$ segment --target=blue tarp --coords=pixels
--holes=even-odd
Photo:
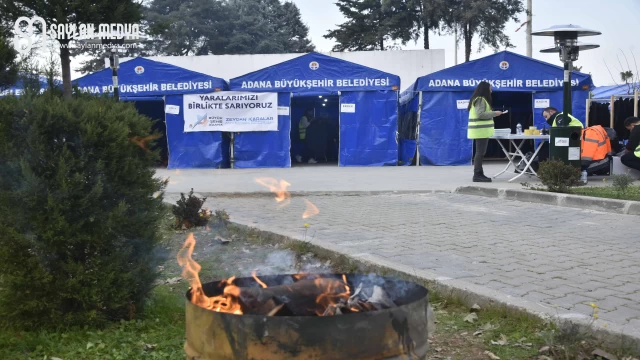
[[[549,105],[557,108],[562,112],[563,68],[507,51],[501,52],[418,78],[415,84],[401,94],[401,103],[407,103],[415,100],[419,92],[423,92],[420,126],[420,163],[431,165],[467,165],[471,163],[473,141],[467,138],[468,111],[465,106],[458,110],[458,103],[468,101],[479,82],[484,80],[491,83],[494,92],[524,92],[532,94],[530,107],[533,112],[533,123],[542,129],[546,123],[542,117],[541,108],[534,108],[535,100],[549,100]],[[572,75],[573,115],[584,122],[586,114],[585,101],[593,85],[590,75],[573,71]]]
[[[122,63],[121,63],[118,72],[120,99],[124,101],[134,98],[173,95],[210,93],[216,91],[228,90],[228,86],[225,80],[189,70],[176,66],[139,57]],[[78,85],[82,91],[96,94],[113,93],[112,71],[109,67],[100,71],[76,79],[71,82]]]
[[[627,84],[604,86],[597,87],[592,90],[592,98],[597,99],[608,99],[612,96],[617,95],[634,95],[634,89],[640,87],[640,83],[633,84]]]
[[[290,95],[305,96],[336,95],[341,92],[340,105],[346,105],[352,110],[355,105],[355,112],[340,112],[340,151],[339,162],[340,166],[368,166],[395,165],[397,161],[397,143],[395,138],[397,129],[397,93],[401,82],[398,76],[318,53],[310,53],[230,80],[230,88],[235,91],[280,92],[279,106],[288,106]],[[237,161],[236,165],[246,167],[289,167],[291,163],[290,158],[290,133],[291,119],[289,115],[279,117],[281,131],[286,130],[286,134],[274,134],[267,132],[237,135],[234,150],[237,158],[242,153],[246,156],[241,163]],[[249,137],[253,141],[242,141]]]
[[[224,168],[229,159],[225,157],[223,146],[224,141],[222,132],[205,131],[201,132],[184,132],[183,95],[170,95],[165,97],[165,105],[174,105],[179,106],[179,114],[165,114],[169,155],[168,169],[187,168]],[[226,141],[227,146],[230,144]]]
[[[0,97],[11,95],[20,96],[24,88],[23,83],[23,79],[20,77],[15,85],[1,91],[0,92]],[[47,89],[49,85],[46,77],[40,75],[39,79],[40,91],[41,93]],[[54,83],[55,86],[60,87],[62,84],[61,80],[55,80]]]

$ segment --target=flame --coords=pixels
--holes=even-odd
[[[309,218],[309,217],[317,215],[319,212],[318,208],[312,203],[309,201],[305,199],[306,207],[306,209],[302,216],[303,219]]]
[[[257,277],[257,271],[255,270],[253,270],[252,273],[253,278],[260,284],[262,288],[267,288],[268,286]]]
[[[192,232],[190,233],[182,248],[178,253],[177,260],[182,269],[182,277],[190,283],[192,296],[190,301],[194,304],[207,309],[225,313],[242,314],[242,310],[238,301],[240,293],[240,288],[233,284],[235,276],[221,282],[221,286],[224,284],[223,295],[212,297],[205,295],[198,275],[201,267],[192,257],[196,242]]]
[[[282,204],[284,205],[288,204],[291,197],[290,193],[285,189],[292,185],[284,180],[280,180],[280,182],[273,178],[268,178],[259,178],[255,179],[256,182],[270,189],[270,191],[276,194],[275,201],[279,202],[287,201]]]
[[[351,295],[349,286],[347,284],[346,275],[342,275],[343,282],[332,279],[332,280],[320,278],[313,281],[318,286],[324,288],[322,293],[316,298],[316,304],[319,306],[315,313],[319,316],[323,316],[325,312],[329,307],[337,305],[342,302],[345,306],[348,300]]]

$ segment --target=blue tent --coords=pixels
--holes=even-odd
[[[220,132],[184,132],[183,94],[191,94],[210,93],[216,91],[228,90],[228,85],[225,80],[185,69],[176,66],[139,57],[122,63],[118,71],[120,100],[137,102],[156,101],[164,113],[164,105],[176,105],[179,109],[178,114],[164,114],[169,154],[168,168],[217,168],[226,167],[228,160],[228,139]],[[81,91],[97,94],[113,94],[112,71],[109,67],[100,71],[76,79],[71,82],[78,85]],[[139,111],[150,107],[145,104],[140,104]]]
[[[24,88],[23,83],[23,79],[20,77],[15,85],[1,91],[0,92],[0,98],[5,96],[10,95],[20,96]],[[49,86],[47,78],[43,76],[39,76],[40,90],[41,93],[45,91]],[[53,80],[55,85],[59,87],[62,83],[60,79]]]
[[[611,96],[618,95],[633,95],[636,88],[640,87],[640,83],[633,84],[627,84],[604,86],[597,87],[592,90],[592,98],[597,99],[603,100],[610,99]]]
[[[503,51],[486,57],[449,68],[418,78],[412,86],[401,94],[400,109],[400,118],[406,118],[408,112],[419,113],[418,144],[420,164],[435,165],[470,165],[473,151],[472,141],[467,138],[468,111],[467,104],[478,83],[484,80],[492,83],[493,93],[493,105],[495,109],[502,106],[506,109],[511,109],[510,114],[496,118],[496,127],[511,127],[514,132],[517,123],[521,123],[524,128],[534,125],[541,129],[547,125],[541,113],[543,107],[552,106],[562,111],[564,68],[507,51]],[[584,122],[586,115],[586,100],[593,85],[590,75],[573,71],[572,76],[572,96],[573,115]],[[402,149],[403,144],[410,147],[413,143],[400,139],[401,153],[414,153],[410,150]],[[512,116],[522,116],[513,120]]]
[[[279,117],[278,132],[250,132],[237,134],[234,143],[235,165],[239,168],[276,167],[291,167],[291,146],[290,131],[297,128],[298,119],[291,108],[291,97],[328,96],[339,96],[339,151],[339,166],[371,166],[396,165],[398,160],[396,139],[397,125],[397,96],[400,84],[400,80],[398,76],[318,53],[310,53],[285,62],[256,71],[230,80],[230,87],[232,91],[279,92],[278,105],[283,111]]]

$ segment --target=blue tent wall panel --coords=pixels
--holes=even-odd
[[[219,168],[223,167],[222,145],[222,132],[184,132],[183,95],[172,95],[165,98],[165,105],[175,105],[180,107],[179,114],[166,114],[167,133],[169,152],[169,169],[190,168]]]
[[[235,168],[286,168],[291,167],[290,145],[291,147],[290,134],[291,119],[289,115],[278,115],[278,131],[249,132],[235,133],[234,150]],[[278,106],[286,107],[290,107],[290,93],[278,93]]]
[[[423,92],[423,105],[421,113],[420,136],[420,163],[426,165],[470,165],[472,155],[472,140],[467,139],[468,113],[466,109],[458,110],[456,106],[457,100],[468,100],[471,96],[472,92]]]
[[[397,121],[398,117],[397,92],[393,91],[368,91],[364,92],[342,92],[339,104],[355,104],[355,113],[340,112],[340,153],[339,160],[340,166],[373,166],[396,165],[398,158],[398,145],[396,141]]]

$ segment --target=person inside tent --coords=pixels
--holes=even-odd
[[[625,148],[625,152],[620,159],[622,164],[630,168],[640,171],[640,118],[636,117],[630,117],[625,120],[624,125],[630,132],[629,138]]]
[[[308,152],[307,145],[307,129],[313,120],[314,112],[314,108],[308,108],[305,113],[305,115],[301,118],[298,126],[299,134],[299,138],[302,147],[301,154],[296,155],[296,159],[298,163],[301,163],[303,158],[302,154]],[[315,159],[310,158],[308,163],[316,163]]]

